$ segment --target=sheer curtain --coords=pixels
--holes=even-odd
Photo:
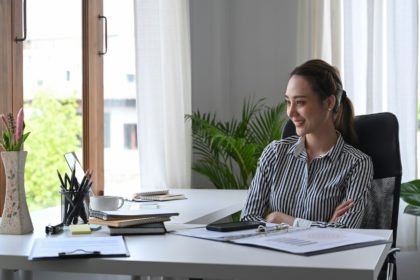
[[[400,145],[403,169],[403,182],[415,179],[417,175],[416,149],[417,89],[418,28],[417,1],[413,0],[404,1],[403,6],[399,0],[375,1],[356,0],[358,1],[344,1],[343,5],[344,33],[344,78],[345,86],[355,104],[356,114],[372,113],[383,111],[393,112],[397,117],[400,125]],[[405,248],[417,246],[417,221],[415,217],[403,214],[405,203],[401,201],[397,241],[397,245]]]
[[[176,187],[190,187],[191,175],[191,135],[190,128],[184,120],[184,115],[191,113],[191,85],[189,15],[188,0],[167,1],[163,0],[135,0],[135,23],[136,57],[138,127],[141,190],[146,190]]]
[[[341,38],[342,30],[341,1],[331,0],[298,0],[298,21],[297,52],[297,64],[300,64],[311,58],[321,58],[341,69],[342,63],[342,42]]]
[[[322,58],[336,66],[341,70],[344,86],[355,107],[356,114],[363,114],[387,111],[394,113],[398,118],[400,125],[400,143],[403,171],[403,182],[415,179],[417,175],[416,159],[417,77],[418,37],[418,4],[416,0],[406,0],[403,5],[399,0],[363,0],[341,1],[319,0],[313,1],[301,0],[299,13],[303,15],[309,11],[319,11],[305,18],[299,17],[302,22],[300,26],[306,27],[306,32],[301,33],[301,37],[307,37],[299,41],[310,40],[309,44],[300,47],[298,54],[298,63],[310,58]],[[417,246],[417,218],[402,213],[405,205],[401,200],[399,220],[397,245],[405,248]],[[336,26],[340,26],[338,32]]]

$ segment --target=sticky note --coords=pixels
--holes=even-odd
[[[69,227],[69,229],[72,235],[83,234],[90,234],[91,232],[90,226],[87,224],[71,224]]]

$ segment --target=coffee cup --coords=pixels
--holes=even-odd
[[[92,196],[94,197],[90,197],[90,207],[92,210],[103,211],[109,211],[116,210],[120,208],[124,205],[124,198],[116,196]]]

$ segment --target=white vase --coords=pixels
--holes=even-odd
[[[1,157],[3,162],[6,179],[6,195],[0,227],[0,234],[24,234],[33,232],[33,227],[27,204],[24,183],[24,172],[27,155],[27,151],[21,151],[17,152],[1,152]]]

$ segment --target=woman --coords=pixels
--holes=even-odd
[[[294,123],[297,135],[273,142],[265,149],[260,158],[258,168],[251,185],[245,207],[242,212],[241,220],[262,220],[275,223],[285,223],[295,226],[310,226],[316,224],[331,224],[335,226],[356,228],[360,226],[364,214],[368,190],[371,186],[373,177],[373,167],[370,157],[350,145],[356,143],[356,138],[353,125],[354,121],[353,106],[343,89],[338,70],[322,60],[310,60],[294,69],[290,76],[285,95],[288,116]]]

